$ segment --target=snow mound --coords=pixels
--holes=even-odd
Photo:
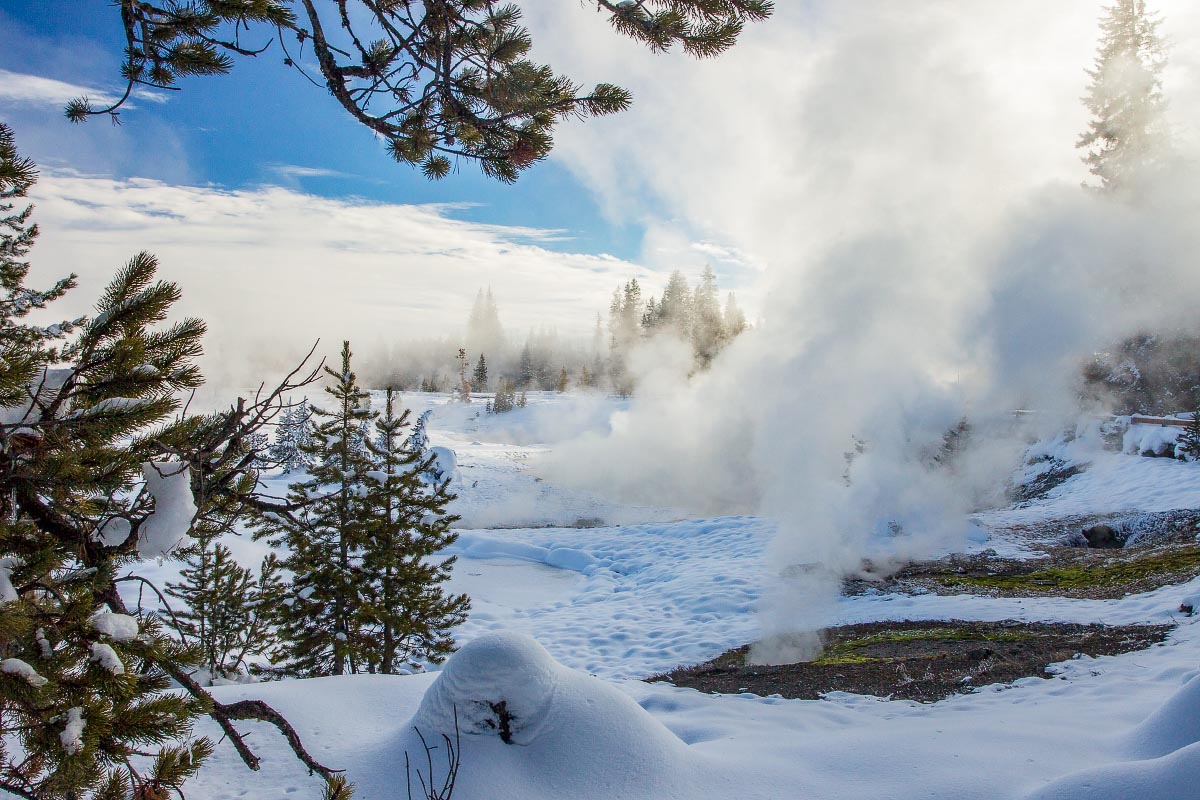
[[[429,449],[430,454],[434,456],[433,469],[441,480],[460,481],[461,476],[458,470],[457,458],[453,450],[447,447],[436,446]]]
[[[450,660],[426,694],[401,743],[413,763],[425,763],[425,750],[416,730],[429,742],[441,742],[442,734],[454,739],[456,718],[461,737],[461,762],[456,797],[519,797],[523,800],[647,796],[659,798],[696,797],[696,769],[686,745],[628,696],[608,683],[561,666],[532,637],[511,633],[491,633],[465,644]]]
[[[1192,678],[1156,711],[1129,734],[1128,750],[1133,757],[1145,759],[1158,758],[1200,741],[1200,675]]]
[[[1200,742],[1174,752],[1164,757],[1151,760],[1117,763],[1068,775],[1027,796],[1026,800],[1153,800],[1178,800],[1195,796],[1197,774],[1200,775]]]
[[[1124,453],[1145,456],[1155,456],[1159,457],[1173,455],[1177,440],[1183,429],[1178,427],[1146,424],[1130,425],[1123,438],[1122,447]]]

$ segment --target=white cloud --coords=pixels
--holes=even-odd
[[[288,164],[275,164],[270,166],[270,170],[277,175],[288,178],[301,178],[346,177],[346,173],[331,169]]]
[[[180,310],[209,321],[207,373],[236,373],[237,366],[260,356],[257,351],[278,351],[285,360],[320,336],[326,343],[348,338],[367,345],[417,336],[442,336],[461,328],[478,287],[492,286],[507,326],[514,331],[534,324],[554,326],[564,335],[590,336],[596,312],[606,308],[613,286],[632,277],[647,280],[650,271],[612,257],[554,252],[542,244],[562,238],[560,231],[483,224],[452,219],[452,205],[393,205],[330,199],[276,187],[234,191],[198,186],[174,186],[147,179],[115,180],[50,171],[32,192],[43,233],[34,254],[35,284],[72,270],[81,274],[81,287],[58,304],[57,314],[86,312],[103,283],[132,255],[143,248],[159,256],[162,276],[178,282],[185,292]]]
[[[94,104],[110,104],[116,101],[117,97],[105,91],[30,74],[18,73],[0,69],[0,103],[24,104],[63,107],[71,100],[84,96],[88,97]]]

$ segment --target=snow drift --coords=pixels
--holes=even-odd
[[[685,744],[626,695],[612,685],[560,665],[533,638],[513,633],[492,633],[473,640],[455,654],[427,692],[401,741],[401,749],[425,772],[425,750],[418,731],[427,743],[442,743],[444,735],[455,741],[456,719],[461,745],[461,767],[455,796],[559,800],[563,798],[622,797],[686,798],[699,796],[701,769]],[[441,754],[434,758],[435,783],[441,783],[445,761]]]

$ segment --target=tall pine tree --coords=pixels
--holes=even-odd
[[[1161,77],[1165,56],[1157,30],[1159,22],[1147,8],[1146,0],[1115,0],[1100,21],[1101,39],[1093,69],[1087,70],[1092,82],[1083,101],[1091,113],[1089,128],[1078,140],[1077,147],[1086,151],[1083,159],[1104,190],[1117,191],[1130,188],[1161,160],[1167,143],[1163,114],[1165,103],[1162,92]]]
[[[358,387],[351,365],[350,342],[343,342],[340,370],[324,368],[332,383],[325,390],[331,402],[331,411],[313,406],[312,441],[303,451],[310,461],[309,479],[291,485],[288,499],[300,509],[293,514],[269,514],[260,519],[256,535],[289,550],[281,565],[293,575],[286,597],[277,608],[280,645],[273,654],[282,672],[306,676],[334,675],[363,669],[363,635],[359,623],[359,594],[362,552],[367,528],[362,490],[365,474],[373,465],[360,432],[362,423],[373,420],[368,393]]]
[[[458,518],[445,513],[445,505],[452,499],[447,480],[427,481],[434,457],[411,445],[405,435],[409,414],[406,408],[397,416],[393,389],[388,388],[384,413],[375,420],[375,435],[371,446],[376,468],[367,475],[367,493],[364,511],[367,522],[363,547],[360,589],[364,597],[358,607],[358,627],[363,632],[365,665],[371,672],[393,673],[407,664],[415,666],[425,661],[439,663],[454,648],[450,630],[465,619],[470,600],[464,595],[447,595],[440,586],[449,576],[454,557],[436,559],[435,554],[457,540],[449,525]]]

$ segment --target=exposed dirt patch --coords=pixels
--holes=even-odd
[[[1172,626],[1128,626],[1118,627],[1048,623],[939,621],[935,622],[879,622],[838,627],[824,631],[825,650],[816,661],[778,666],[749,666],[746,662],[749,646],[739,647],[701,665],[677,669],[651,679],[708,692],[774,695],[798,699],[816,699],[829,692],[838,691],[931,702],[987,684],[1006,683],[1028,676],[1051,677],[1045,667],[1081,653],[1092,656],[1118,654],[1143,649],[1164,640]]]
[[[1098,550],[1072,547],[1047,548],[1045,558],[1033,560],[1006,560],[987,553],[907,565],[889,575],[846,581],[844,589],[848,594],[860,594],[871,590],[902,593],[979,594],[995,596],[1057,596],[1088,599],[1107,599],[1154,590],[1163,586],[1185,582],[1200,574],[1200,545],[1195,544],[1195,534],[1189,531],[1184,539],[1157,545]]]

